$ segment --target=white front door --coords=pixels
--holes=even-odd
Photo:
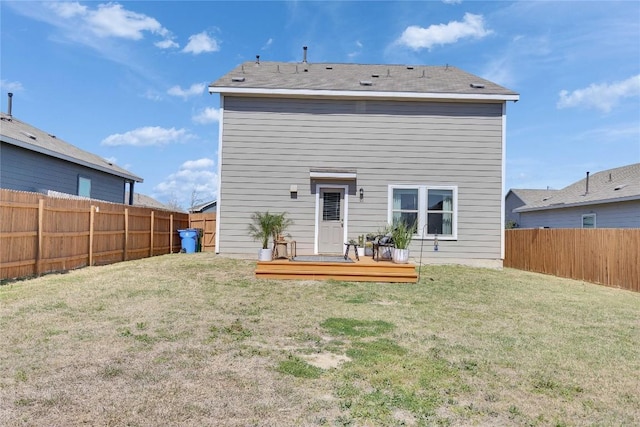
[[[317,252],[321,254],[336,254],[344,252],[345,221],[346,217],[345,188],[337,188],[319,187],[317,222],[318,238],[317,236],[318,247]]]

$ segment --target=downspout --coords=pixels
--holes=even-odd
[[[133,205],[134,197],[134,186],[135,182],[133,181],[129,181],[129,188],[130,186],[129,193],[129,203],[127,203],[131,206]]]

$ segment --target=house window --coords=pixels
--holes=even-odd
[[[416,224],[416,238],[432,238],[436,235],[440,238],[453,240],[457,239],[457,186],[389,186],[389,223],[396,223],[401,220],[408,224]]]
[[[596,228],[596,214],[586,214],[582,215],[582,228],[589,229]]]
[[[80,196],[90,198],[91,196],[91,179],[86,177],[78,176],[78,196]]]
[[[418,221],[419,207],[419,203],[418,199],[419,195],[419,190],[415,188],[406,189],[398,188],[393,190],[392,215],[392,223],[395,224],[401,221],[408,225],[417,225]]]

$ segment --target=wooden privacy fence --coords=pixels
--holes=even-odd
[[[216,213],[191,213],[189,216],[189,228],[196,228],[201,229],[203,234],[201,237],[201,248],[202,252],[215,252],[216,215]]]
[[[189,224],[189,215],[185,213],[162,211],[92,200],[70,199],[49,197],[36,193],[20,192],[0,189],[0,279],[23,277],[68,270],[90,265],[101,265],[181,251],[181,242],[177,229],[187,228]]]
[[[504,266],[513,268],[580,280],[640,292],[640,229],[517,229],[513,230],[505,230],[505,255]]]

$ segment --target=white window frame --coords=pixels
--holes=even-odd
[[[591,213],[589,214],[583,214],[581,220],[581,228],[586,229],[584,228],[589,229],[593,228],[593,229],[597,228],[596,223],[596,215],[595,213]],[[585,227],[584,220],[588,217],[592,217],[593,219],[593,227]]]
[[[453,226],[451,235],[438,235],[438,240],[458,240],[458,187],[454,185],[435,185],[393,184],[388,186],[388,215],[387,222],[391,224],[393,216],[393,191],[396,189],[418,189],[418,222],[417,233],[412,237],[415,239],[434,240],[435,236],[434,234],[423,233],[427,224],[428,190],[451,190],[453,199]]]

